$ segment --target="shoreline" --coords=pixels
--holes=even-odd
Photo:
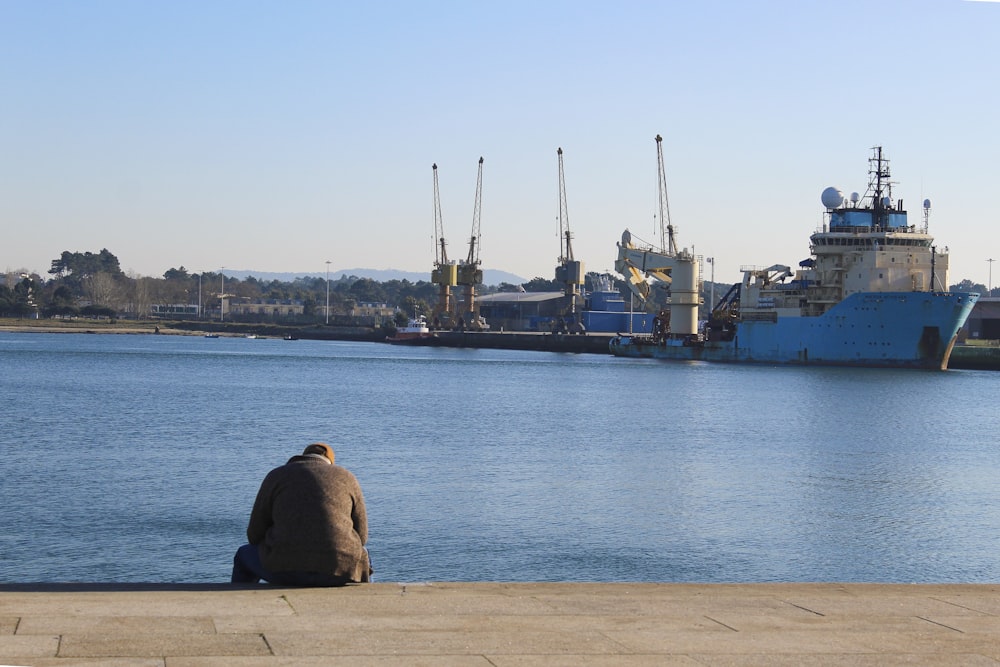
[[[195,329],[179,328],[155,321],[123,322],[39,320],[16,320],[9,318],[0,318],[0,333],[18,333],[150,335],[166,335],[203,337],[207,335],[236,338],[254,334],[262,338],[281,338],[287,336],[297,339],[340,340],[362,340],[372,342],[393,342],[369,332],[349,331],[324,331],[315,329],[283,327],[273,331],[261,331],[274,326],[237,323],[206,323],[207,327]],[[396,344],[439,347],[511,349],[562,352],[608,354],[607,345],[613,334],[591,333],[584,336],[530,332],[448,332],[437,332],[432,338]],[[958,370],[1000,370],[1000,349],[992,345],[963,344],[954,346],[948,368]]]
[[[103,334],[161,335],[205,335],[206,331],[185,330],[159,326],[153,323],[147,325],[138,323],[125,325],[113,324],[106,324],[90,321],[78,324],[58,323],[53,325],[20,323],[12,324],[0,320],[0,332],[19,333],[55,333],[59,334],[70,333]]]
[[[285,326],[266,323],[247,323],[204,321],[174,321],[140,320],[136,321],[60,320],[18,320],[10,318],[0,318],[0,333],[22,333],[150,335],[169,335],[203,337],[209,334],[221,337],[244,337],[252,335],[259,338],[280,338],[330,340],[361,340],[378,342],[385,339],[374,330],[363,327],[319,327]]]
[[[439,331],[430,337],[399,342],[390,341],[379,331],[361,327],[283,327],[278,325],[235,323],[203,322],[204,328],[181,328],[174,322],[142,321],[138,322],[62,321],[57,320],[15,321],[0,319],[0,333],[61,333],[204,336],[234,337],[283,338],[295,340],[343,340],[388,343],[407,346],[513,350],[610,355],[608,344],[614,333],[590,333],[582,335],[542,332],[491,332]]]

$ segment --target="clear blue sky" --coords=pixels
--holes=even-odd
[[[484,156],[481,259],[485,268],[551,278],[560,253],[556,149],[562,146],[574,253],[591,270],[611,269],[623,229],[651,242],[657,238],[656,134],[662,133],[671,210],[679,245],[716,258],[716,281],[738,281],[740,265],[795,264],[808,255],[808,236],[822,221],[821,190],[830,185],[864,192],[871,146],[884,145],[899,196],[917,222],[923,198],[932,199],[931,231],[951,252],[952,278],[987,282],[989,257],[1000,257],[996,186],[1000,162],[1000,3],[962,0],[820,0],[644,2],[551,1],[447,2],[0,0],[0,269],[45,271],[60,252],[110,249],[134,274],[159,276],[169,268],[313,272],[358,267],[429,272],[434,259],[431,163],[437,162],[449,255],[464,258],[471,230],[477,161]]]

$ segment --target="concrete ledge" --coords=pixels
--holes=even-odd
[[[0,664],[34,666],[132,664],[180,667],[219,665],[610,665],[623,663],[645,665],[1000,665],[1000,585],[478,583],[374,584],[325,589],[185,584],[73,584],[0,584]]]

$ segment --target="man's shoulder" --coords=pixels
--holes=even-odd
[[[304,460],[300,457],[293,457],[285,463],[271,469],[267,474],[265,479],[297,474],[296,471],[304,471],[314,466],[304,465],[309,463],[309,460]]]
[[[353,473],[345,467],[335,464],[330,467],[335,470],[337,474],[349,477],[353,479],[355,477]]]
[[[360,483],[352,472],[344,467],[335,464],[329,466],[319,474],[324,478],[343,487],[347,487],[356,489],[360,489]]]
[[[288,462],[271,470],[266,478],[276,478],[292,476],[307,476],[348,481],[354,484],[358,484],[357,479],[353,473],[345,467],[306,457],[292,457]]]
[[[331,464],[323,460],[312,457],[295,456],[283,465],[274,468],[271,472],[276,473],[280,471],[294,470],[301,471],[309,471],[321,474],[354,477],[353,473],[345,467],[335,464]]]

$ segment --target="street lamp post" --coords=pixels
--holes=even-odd
[[[224,301],[225,297],[224,286],[224,267],[221,267],[220,271],[221,281],[220,304],[220,322],[224,321]]]
[[[327,259],[326,264],[326,324],[329,325],[330,303],[330,288],[329,271],[331,262]]]
[[[715,265],[713,257],[709,257],[705,259],[711,266],[710,291],[710,301],[708,310],[709,318],[711,320],[711,314],[714,307],[714,267]]]
[[[633,334],[634,308],[634,294],[630,288],[629,320],[629,324],[628,329],[629,334]]]
[[[199,279],[198,302],[197,318],[201,320],[202,314],[202,272],[200,272],[198,277]]]

